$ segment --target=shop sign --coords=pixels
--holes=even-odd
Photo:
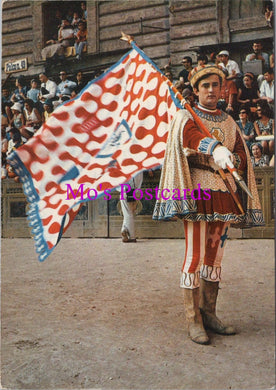
[[[5,63],[5,73],[10,73],[23,71],[27,70],[27,58],[22,58],[24,59],[13,60],[15,61],[10,61]]]

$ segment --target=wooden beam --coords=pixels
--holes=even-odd
[[[130,24],[140,22],[140,18],[142,17],[145,24],[151,24],[153,20],[155,23],[160,19],[168,18],[168,9],[162,5],[163,6],[156,6],[153,8],[127,11],[121,14],[116,13],[116,14],[111,13],[111,14],[104,15],[100,17],[100,27],[110,27],[118,25]],[[126,28],[123,29],[127,32]]]
[[[130,35],[134,35],[134,37],[141,34],[141,27],[140,22],[136,22],[138,23],[127,24],[123,24],[116,26],[115,26],[108,28],[100,28],[100,41],[105,40],[113,39],[114,38],[118,39],[121,35],[121,31],[127,31]],[[162,20],[161,20],[157,23],[150,23],[150,26],[153,26],[162,29],[166,29],[166,27],[169,32],[169,27],[166,26],[166,19]],[[143,34],[151,33],[154,36],[159,33],[162,32],[148,27],[144,27],[143,30]]]
[[[211,35],[216,33],[217,29],[216,21],[214,20],[215,21],[211,21],[208,23],[204,23],[187,25],[175,26],[171,29],[171,34],[170,36],[172,41],[176,39],[179,39],[191,37],[196,37],[201,36],[201,42],[204,43],[205,39],[205,36]],[[203,39],[202,37],[203,35],[204,37]]]
[[[20,19],[20,20],[26,17],[29,17],[31,13],[31,9],[30,4],[27,4],[26,6],[18,8],[14,8],[6,9],[5,12],[2,13],[2,23],[4,23],[10,21],[15,21],[16,19]]]
[[[2,28],[2,35],[12,32],[17,32],[20,36],[20,32],[25,30],[32,29],[32,17],[30,14],[29,17],[25,18],[22,20],[8,21],[3,23]]]
[[[228,26],[230,14],[229,16],[230,5],[229,0],[218,0],[217,3],[217,16],[216,14],[217,20],[217,38],[219,43],[225,43],[230,42],[230,38],[229,25]]]
[[[168,5],[168,1],[166,0],[141,0],[137,1],[114,1],[108,2],[102,1],[99,5],[99,14],[101,18],[104,15],[106,15],[118,12],[120,13],[124,13],[130,11],[135,11],[136,9],[136,12],[141,9],[147,8],[148,10],[152,8],[153,9],[158,6],[163,5]]]
[[[214,6],[208,6],[210,7],[206,7],[197,9],[193,9],[186,11],[181,11],[174,14],[176,15],[170,16],[170,22],[171,26],[180,25],[186,24],[197,23],[200,21],[204,21],[206,24],[210,20],[216,20],[216,7]]]

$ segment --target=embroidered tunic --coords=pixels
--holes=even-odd
[[[195,112],[209,131],[212,137],[207,137],[195,124],[190,113],[185,110],[179,110],[172,122],[170,132],[168,136],[166,152],[159,185],[160,193],[166,190],[166,196],[172,195],[167,199],[160,197],[155,206],[153,219],[159,219],[168,220],[175,216],[191,221],[229,221],[236,224],[242,222],[248,226],[257,225],[263,225],[263,219],[249,154],[237,125],[231,116],[219,110],[208,111],[199,107],[194,107]],[[218,172],[212,169],[212,152],[219,143],[225,146],[233,153],[235,160],[234,164],[240,173],[244,173],[245,178],[255,200],[247,199],[247,210],[245,214],[241,213],[220,176]],[[225,172],[233,190],[237,193],[237,186],[231,173]],[[187,157],[185,151],[185,147],[198,152],[194,155]],[[186,193],[182,190],[186,189]]]

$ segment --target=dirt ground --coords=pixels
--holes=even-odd
[[[218,315],[238,328],[238,335],[226,337],[210,333],[211,344],[207,346],[196,345],[187,338],[179,279],[185,244],[185,240],[140,240],[135,244],[124,244],[118,239],[67,239],[63,238],[51,256],[42,263],[37,260],[32,239],[2,239],[2,309],[2,343],[1,380],[3,388],[8,389],[142,389],[269,389],[275,386],[274,261],[274,240],[228,240],[223,265],[223,276],[218,303]]]

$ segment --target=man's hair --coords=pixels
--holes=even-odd
[[[197,61],[201,60],[205,62],[206,65],[208,63],[208,59],[207,55],[203,54],[199,54],[197,57]]]
[[[192,58],[189,56],[185,56],[184,55],[183,60],[187,60],[191,65],[192,63]]]
[[[24,104],[27,103],[32,109],[34,106],[34,101],[31,99],[27,98],[26,100],[25,98]]]
[[[214,74],[215,76],[216,74],[219,78],[220,82],[220,86],[222,86],[222,79],[219,75],[215,73],[210,73],[212,74],[207,74],[203,75],[199,80],[198,79],[193,88],[197,90],[198,92],[198,88],[199,82],[209,77]]]
[[[273,68],[269,68],[263,73],[265,74],[266,73],[275,75],[274,74],[274,69]]]
[[[256,44],[261,44],[262,46],[262,41],[258,39],[257,39],[253,41],[253,45]]]

